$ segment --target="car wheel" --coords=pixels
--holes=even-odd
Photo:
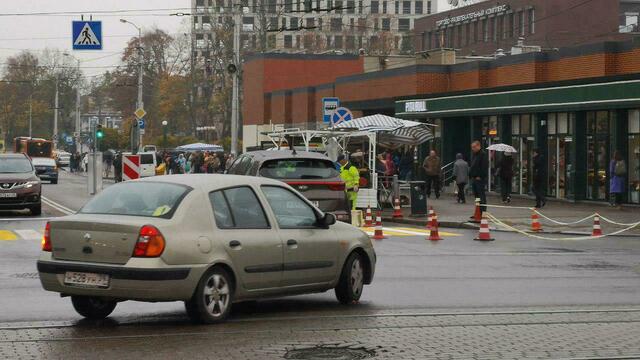
[[[231,310],[233,299],[233,283],[230,275],[223,268],[215,267],[205,273],[201,279],[192,298],[185,303],[187,313],[192,320],[196,322],[211,324],[222,322],[227,318]]]
[[[71,296],[71,300],[74,308],[79,314],[86,318],[93,319],[104,319],[112,313],[118,303],[113,300],[109,300],[97,297],[77,296]]]
[[[41,204],[39,204],[34,206],[33,206],[29,208],[30,211],[32,215],[37,216],[41,215],[42,209]]]
[[[364,263],[360,254],[353,252],[348,258],[343,267],[338,284],[335,289],[336,296],[339,302],[343,304],[351,304],[358,301],[362,294],[364,283]]]

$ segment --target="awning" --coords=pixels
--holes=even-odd
[[[205,151],[220,152],[224,151],[222,146],[218,145],[201,143],[195,143],[186,145],[179,146],[175,149],[177,150],[182,151]]]
[[[378,143],[391,148],[395,148],[405,145],[418,145],[434,138],[430,126],[433,125],[412,121],[396,118],[380,114],[373,115],[358,118],[335,125],[335,128],[353,128],[362,131],[369,131],[377,133]]]

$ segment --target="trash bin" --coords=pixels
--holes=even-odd
[[[411,216],[418,216],[427,215],[427,204],[426,189],[426,185],[424,181],[410,181],[409,184],[410,184],[411,208]]]

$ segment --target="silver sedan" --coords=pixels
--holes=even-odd
[[[338,300],[344,304],[356,303],[362,295],[363,285],[371,283],[375,272],[376,257],[371,241],[365,233],[350,225],[336,221],[334,214],[323,213],[287,184],[270,179],[244,176],[195,174],[162,176],[117,184],[108,188],[88,202],[77,214],[51,220],[46,226],[41,255],[37,265],[43,289],[69,296],[76,311],[87,318],[104,318],[111,314],[118,302],[128,300],[153,301],[184,301],[188,315],[197,322],[212,323],[223,321],[229,314],[234,302],[270,297],[334,290]]]

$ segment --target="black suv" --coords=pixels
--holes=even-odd
[[[29,209],[33,215],[41,215],[41,183],[32,164],[30,159],[24,154],[0,154],[0,210],[10,210]]]

